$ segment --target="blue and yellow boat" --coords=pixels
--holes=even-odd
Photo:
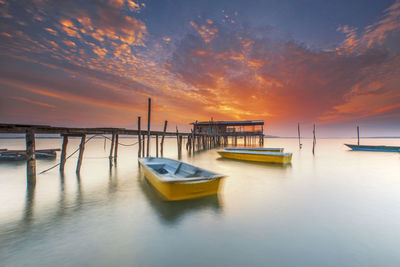
[[[139,158],[139,162],[144,171],[144,174],[147,179],[162,197],[169,201],[189,199],[215,194],[217,194],[219,190],[221,179],[225,176],[176,160],[165,158],[150,158]]]
[[[376,145],[362,145],[344,144],[348,147],[355,151],[369,151],[388,152],[400,152],[400,147],[396,146],[392,146]]]

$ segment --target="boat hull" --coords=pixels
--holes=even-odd
[[[221,178],[203,181],[183,182],[165,182],[159,179],[155,173],[148,167],[144,164],[140,162],[146,178],[150,183],[157,191],[163,198],[169,201],[175,201],[202,197],[210,195],[217,194],[219,190]]]
[[[227,151],[218,151],[218,152],[222,157],[227,158],[239,160],[250,161],[258,162],[273,163],[286,164],[291,162],[292,157],[291,153],[290,155],[271,155],[243,153],[235,153]]]
[[[244,151],[255,151],[264,152],[262,151],[269,152],[283,152],[284,149],[282,148],[270,148],[252,147],[225,147],[224,150],[229,150],[229,151],[233,150]]]
[[[353,150],[356,151],[369,151],[388,152],[400,152],[400,147],[392,146],[382,146],[364,145],[360,145],[344,144]]]

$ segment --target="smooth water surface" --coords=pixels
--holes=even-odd
[[[62,177],[57,168],[37,176],[36,188],[27,189],[25,163],[0,163],[0,266],[400,266],[400,153],[370,152],[351,152],[343,144],[355,140],[335,139],[318,139],[314,157],[311,151],[311,140],[303,140],[303,149],[299,151],[297,140],[276,138],[265,140],[265,147],[284,147],[286,152],[293,152],[292,164],[286,166],[235,161],[220,158],[214,149],[189,155],[184,150],[182,160],[226,175],[220,195],[182,202],[164,202],[143,177],[137,162],[137,147],[119,146],[118,162],[111,167],[108,159],[109,141],[105,150],[103,139],[94,139],[87,143],[80,177],[75,174],[76,156],[67,161],[65,173]],[[24,139],[0,139],[0,148],[24,149]],[[61,147],[61,139],[36,139],[36,149]],[[166,139],[165,157],[177,158],[176,139]],[[362,144],[400,145],[399,139],[365,139]],[[38,172],[58,163],[58,160],[37,160]],[[79,139],[70,139],[68,155],[79,146]],[[120,138],[121,143],[135,143],[136,139]]]

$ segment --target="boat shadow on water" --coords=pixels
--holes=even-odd
[[[220,198],[218,194],[192,199],[176,201],[167,201],[163,199],[155,189],[147,180],[144,176],[142,172],[139,172],[138,178],[138,182],[141,189],[146,198],[157,215],[163,222],[169,224],[173,224],[177,223],[182,220],[185,216],[189,214],[198,212],[211,211],[217,214],[221,214],[223,211],[223,207]]]
[[[235,162],[244,164],[248,164],[256,166],[268,167],[282,169],[288,169],[292,167],[292,163],[285,163],[287,164],[277,163],[260,162],[254,161],[245,161],[237,159],[233,159],[221,157],[220,157],[216,159],[217,161],[229,163],[230,162],[234,163]]]

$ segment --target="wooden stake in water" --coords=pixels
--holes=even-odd
[[[357,135],[358,145],[360,145],[360,141],[359,132],[359,126],[357,126]]]
[[[142,117],[138,116],[138,158],[142,157],[141,156],[142,145],[141,136],[141,118]]]
[[[298,134],[299,148],[300,150],[302,148],[301,139],[300,129],[300,125],[298,122]]]
[[[315,125],[314,123],[313,128],[313,145],[312,152],[314,155],[315,150],[316,140]]]
[[[165,120],[163,132],[163,134],[161,138],[161,144],[160,142],[161,148],[161,152],[160,150],[161,154],[161,157],[163,157],[163,152],[164,148],[163,150],[164,144],[164,140],[167,127],[168,122],[169,121]]]
[[[147,137],[147,147],[146,156],[149,157],[150,153],[150,128],[151,112],[151,98],[149,98],[148,101],[148,120]]]

